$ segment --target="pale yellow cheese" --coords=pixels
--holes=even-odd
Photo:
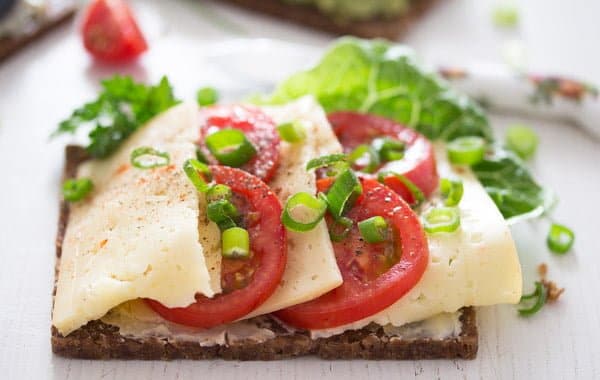
[[[184,160],[195,157],[195,146],[186,135],[189,129],[195,129],[193,106],[186,104],[171,109],[132,135],[114,155],[104,161],[93,161],[82,166],[79,176],[90,176],[97,187],[87,201],[73,203],[63,245],[52,324],[64,335],[91,320],[98,319],[111,309],[125,301],[141,297],[153,298],[170,307],[183,307],[195,301],[194,295],[199,292],[209,297],[220,291],[220,264],[220,251],[204,250],[200,242],[199,221],[201,198],[181,169]],[[149,145],[169,153],[172,165],[150,170],[135,169],[128,164],[131,150],[144,145]],[[209,230],[205,229],[202,237],[214,239]]]
[[[442,177],[454,177],[462,179],[464,186],[464,194],[459,206],[462,226],[454,233],[428,234],[430,257],[427,269],[418,284],[402,298],[390,307],[372,316],[351,324],[336,328],[313,331],[313,336],[323,337],[338,334],[349,329],[358,329],[372,322],[382,325],[391,324],[397,326],[425,319],[443,312],[453,312],[464,306],[480,306],[519,302],[522,290],[522,277],[517,252],[507,224],[494,203],[468,168],[454,168],[449,165],[443,145],[437,145],[436,150],[438,169]]]
[[[245,318],[264,314],[313,299],[339,286],[343,281],[338,268],[326,224],[323,220],[314,230],[301,233],[288,231],[288,262],[280,285],[270,298]],[[280,166],[270,185],[284,205],[290,196],[298,192],[316,193],[316,179],[313,172],[307,172],[305,166],[310,159],[334,153],[340,153],[342,149],[333,132],[322,109],[312,97],[306,97],[281,107],[268,107],[264,110],[278,123],[297,121],[302,123],[306,132],[306,139],[303,143],[289,144],[282,141]]]

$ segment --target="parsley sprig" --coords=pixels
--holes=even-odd
[[[148,85],[136,83],[130,76],[117,76],[101,81],[102,90],[97,99],[76,109],[69,118],[61,122],[58,129],[54,132],[53,136],[65,133],[74,133],[83,127],[92,126],[89,135],[90,142],[86,148],[89,154],[96,158],[103,158],[108,156],[116,150],[123,141],[148,120],[179,102],[174,96],[172,88],[167,78],[163,77],[157,85]]]

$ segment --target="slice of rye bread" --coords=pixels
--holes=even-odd
[[[47,16],[34,25],[25,33],[16,37],[0,37],[0,63],[14,53],[43,36],[55,28],[73,18],[76,9],[74,4],[65,4],[65,5],[49,9]]]
[[[118,327],[107,324],[99,320],[93,321],[66,336],[62,336],[53,325],[51,329],[51,339],[53,352],[62,356],[91,359],[133,359],[156,360],[189,359],[274,360],[306,355],[315,355],[324,359],[415,359],[452,359],[456,358],[473,359],[476,355],[478,347],[478,336],[475,310],[471,307],[466,307],[460,310],[461,331],[458,336],[441,339],[422,338],[406,339],[390,336],[384,332],[382,327],[374,324],[327,338],[311,339],[309,331],[292,331],[270,316],[256,317],[253,322],[272,331],[276,337],[263,342],[241,341],[224,345],[202,346],[198,342],[180,341],[164,338],[134,338],[121,335]],[[66,150],[65,178],[75,177],[79,164],[88,158],[84,149],[76,146],[69,146]],[[63,201],[60,207],[60,214],[56,245],[57,266],[56,275],[58,274],[63,238],[68,220],[69,206]]]
[[[365,38],[386,38],[392,40],[403,37],[414,23],[440,0],[412,0],[408,11],[404,14],[389,18],[379,18],[362,21],[338,21],[320,11],[312,5],[307,5],[286,3],[282,0],[214,0],[216,1],[227,2],[255,11],[273,16],[281,20],[287,20],[303,25],[308,26],[338,35],[352,35]]]

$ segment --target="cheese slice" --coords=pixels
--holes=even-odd
[[[302,233],[288,231],[288,258],[286,268],[281,283],[272,296],[264,303],[244,318],[247,318],[268,313],[313,299],[339,286],[343,281],[338,268],[326,224],[323,220],[315,229]],[[298,192],[316,193],[316,179],[314,173],[305,171],[308,160],[325,155],[342,152],[342,148],[334,134],[320,105],[311,97],[305,97],[281,107],[267,107],[263,109],[278,123],[295,121],[303,123],[306,133],[306,138],[302,143],[290,144],[282,141],[280,165],[273,180],[269,184],[284,206],[289,197]]]
[[[351,324],[329,329],[311,331],[313,337],[325,337],[338,334],[350,329],[358,329],[372,322],[382,325],[390,324],[396,326],[426,319],[440,313],[453,312],[465,306],[481,306],[505,303],[518,303],[522,292],[522,275],[517,253],[510,231],[502,215],[469,168],[461,167],[453,167],[448,163],[444,145],[438,145],[435,150],[439,173],[443,177],[461,178],[464,186],[464,194],[459,206],[462,226],[455,233],[428,234],[430,256],[428,266],[422,278],[413,289],[393,305],[374,315]]]
[[[195,301],[194,295],[199,292],[209,297],[220,291],[219,251],[205,250],[200,243],[199,218],[202,200],[181,169],[183,162],[190,157],[195,157],[195,145],[189,141],[188,129],[194,130],[194,108],[187,103],[173,108],[152,121],[129,138],[114,155],[104,161],[92,161],[82,166],[78,175],[91,177],[96,187],[90,199],[73,204],[64,238],[52,323],[64,336],[89,321],[100,318],[112,308],[128,300],[146,297],[154,299],[170,307],[183,307]],[[170,165],[151,170],[144,170],[131,167],[129,161],[131,150],[144,145],[150,145],[170,154]],[[208,229],[203,229],[203,238],[214,238]]]

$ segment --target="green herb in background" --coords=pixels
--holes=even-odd
[[[412,51],[406,47],[381,40],[365,40],[354,38],[342,38],[336,42],[317,65],[311,69],[297,73],[281,83],[270,96],[256,99],[259,103],[282,104],[310,93],[315,96],[327,112],[342,110],[352,110],[376,114],[387,117],[415,129],[431,139],[450,141],[462,136],[479,136],[488,141],[493,141],[492,132],[484,112],[475,102],[451,89],[448,84],[431,71],[422,68],[417,62]],[[544,209],[549,204],[547,192],[536,183],[521,160],[498,145],[489,148],[485,159],[474,167],[475,172],[506,219]]]
[[[97,99],[76,109],[69,118],[61,122],[58,129],[54,132],[53,136],[65,133],[74,133],[83,127],[92,126],[89,135],[90,141],[86,148],[91,157],[102,158],[106,157],[116,150],[122,142],[147,121],[156,115],[178,103],[173,94],[172,88],[167,78],[163,77],[157,85],[150,86],[135,82],[130,76],[115,76],[101,82],[102,90]]]
[[[218,92],[212,87],[203,87],[198,90],[196,94],[196,98],[198,105],[203,106],[208,106],[217,103],[219,96]]]

